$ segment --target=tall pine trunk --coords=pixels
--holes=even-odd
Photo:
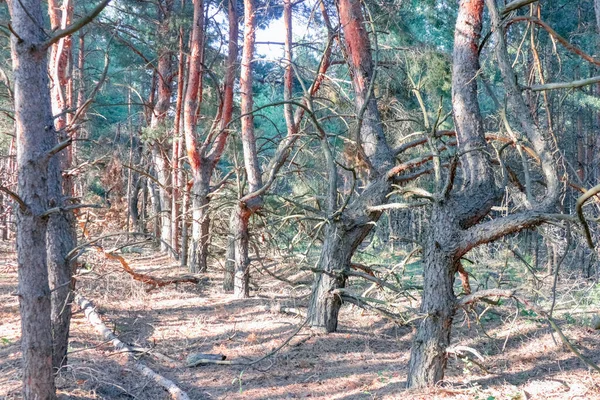
[[[158,194],[158,203],[156,209],[159,213],[160,239],[160,250],[171,255],[172,241],[171,209],[172,205],[172,178],[169,163],[167,147],[164,143],[166,130],[165,123],[171,102],[173,73],[172,68],[172,52],[168,45],[162,45],[158,51],[158,62],[157,71],[158,75],[157,94],[157,101],[152,113],[150,128],[157,131],[160,136],[152,145],[152,158],[157,179],[159,184],[157,188]],[[168,37],[170,28],[169,19],[173,6],[173,0],[161,0],[157,7],[159,27],[158,31],[161,36]]]
[[[250,217],[263,206],[262,194],[257,191],[262,187],[262,178],[258,158],[254,126],[253,103],[253,74],[252,61],[255,49],[256,11],[254,0],[244,0],[244,42],[241,65],[240,79],[241,101],[241,136],[245,170],[249,188],[249,194],[243,197],[241,193],[234,210],[234,215],[231,220],[233,224],[230,228],[235,248],[234,258],[235,262],[234,275],[234,295],[239,298],[249,297],[249,258],[248,253],[249,225]]]
[[[38,27],[44,26],[41,3],[37,0],[9,1],[12,29],[17,35],[11,36],[11,52],[13,63],[15,90],[15,113],[18,147],[17,151],[18,181],[17,193],[22,203],[17,210],[17,234],[18,294],[21,318],[21,342],[23,365],[23,395],[24,399],[52,399],[56,398],[52,363],[51,296],[48,277],[46,242],[47,218],[43,215],[49,207],[48,189],[50,177],[48,171],[49,152],[57,143],[53,120],[49,87],[46,48],[39,47],[45,40],[45,32]]]
[[[75,215],[72,211],[60,211],[49,216],[47,232],[47,251],[52,307],[53,365],[56,370],[65,365],[67,358],[68,342],[71,313],[72,293],[74,289],[73,271],[74,263],[66,257],[77,244]],[[68,139],[66,131],[68,119],[64,112],[74,107],[72,70],[68,67],[72,64],[72,37],[68,36],[59,40],[52,48],[48,73],[51,79],[51,98],[53,115],[59,115],[54,122],[58,141],[62,142]],[[48,164],[48,195],[51,206],[67,207],[67,198],[74,197],[72,176],[63,177],[62,172],[70,168],[72,163],[72,148],[68,147],[52,158]],[[60,8],[55,0],[48,3],[51,26],[53,30],[65,28],[72,23],[73,5],[72,0],[63,0]]]

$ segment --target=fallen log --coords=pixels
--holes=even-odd
[[[134,365],[137,370],[144,376],[150,379],[165,389],[171,396],[172,400],[190,400],[189,396],[183,391],[172,381],[155,372],[151,369],[139,361],[134,356],[135,350],[130,346],[121,341],[104,323],[96,311],[92,303],[78,293],[75,297],[75,301],[83,312],[90,324],[94,327],[96,331],[113,344],[114,348],[119,352],[127,353],[129,359]]]

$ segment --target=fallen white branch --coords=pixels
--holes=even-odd
[[[92,303],[78,293],[74,299],[84,313],[87,319],[97,332],[101,334],[106,340],[111,342],[117,351],[127,353],[130,361],[134,363],[135,368],[144,376],[152,380],[170,393],[172,400],[190,400],[189,396],[183,391],[172,381],[158,374],[142,363],[137,360],[134,356],[135,350],[131,347],[123,342],[105,325],[95,309]]]

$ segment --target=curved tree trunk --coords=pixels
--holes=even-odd
[[[188,263],[189,270],[193,272],[206,269],[206,265],[198,264],[207,258],[197,252],[202,248],[199,240],[203,237],[201,223],[204,219],[202,215],[204,207],[205,209],[208,192],[204,193],[206,186],[206,168],[203,168],[207,160],[198,147],[196,136],[198,101],[202,91],[201,78],[203,71],[202,65],[204,45],[204,5],[203,0],[193,0],[193,25],[191,34],[187,84],[183,105],[184,135],[187,154],[192,173],[193,184],[190,192],[192,216],[192,242],[189,248]],[[210,173],[207,180],[210,181]]]
[[[478,49],[482,24],[484,0],[461,0],[456,24],[453,57],[452,98],[453,115],[457,136],[457,151],[460,155],[462,185],[460,189],[452,193],[454,174],[449,172],[448,187],[444,188],[438,183],[424,250],[424,284],[421,307],[424,318],[419,324],[413,343],[409,365],[408,386],[415,388],[433,386],[443,379],[446,362],[446,351],[449,345],[456,300],[453,288],[454,279],[460,257],[468,251],[460,241],[469,229],[476,231],[482,228],[478,224],[489,212],[501,193],[495,185],[487,148],[477,94],[477,76],[480,67]],[[471,248],[484,241],[480,235],[466,247]]]
[[[313,286],[308,315],[310,326],[330,332],[336,331],[338,321],[338,315],[341,302],[336,291],[345,285],[345,272],[349,267],[351,259],[356,249],[371,230],[381,213],[366,212],[367,207],[386,203],[392,187],[386,171],[394,164],[394,158],[386,141],[373,89],[372,81],[375,76],[370,44],[362,11],[360,0],[339,0],[338,5],[355,96],[355,107],[358,117],[358,126],[353,138],[357,162],[354,168],[366,174],[367,188],[349,204],[339,217],[332,220],[325,232],[325,237],[318,268],[327,272],[317,273]],[[337,214],[336,198],[338,189],[336,183],[337,177],[335,167],[329,167],[330,188],[328,213]],[[323,147],[327,148],[327,142],[323,141]]]

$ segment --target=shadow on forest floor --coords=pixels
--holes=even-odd
[[[511,310],[498,308],[498,319],[489,322],[484,336],[482,327],[457,316],[452,342],[475,348],[485,356],[486,373],[473,364],[452,357],[448,360],[447,379],[443,385],[428,391],[405,391],[407,367],[413,328],[398,326],[352,307],[344,307],[341,311],[339,332],[330,335],[316,334],[306,327],[275,355],[253,366],[225,366],[209,365],[192,368],[182,367],[188,354],[194,352],[225,354],[228,360],[252,360],[270,352],[288,338],[302,322],[302,318],[269,311],[276,302],[302,309],[306,299],[283,284],[271,284],[269,289],[250,299],[236,300],[220,292],[220,273],[209,273],[201,286],[185,284],[147,292],[143,286],[122,273],[104,274],[102,269],[117,271],[113,265],[103,265],[95,274],[80,279],[79,288],[96,306],[106,323],[127,343],[150,348],[177,361],[177,366],[152,357],[144,357],[144,362],[157,372],[176,382],[194,399],[282,399],[295,398],[356,400],[361,399],[430,399],[441,398],[472,399],[479,398],[600,399],[600,379],[589,372],[582,362],[562,346],[554,343],[549,327],[542,321],[520,318],[516,324],[501,323],[502,317],[512,321]],[[168,394],[154,383],[142,378],[124,356],[113,352],[110,343],[104,343],[79,312],[73,318],[69,365],[56,380],[62,399],[168,399]],[[0,276],[1,325],[0,332],[0,398],[19,398],[20,365],[18,303],[10,294],[16,288],[16,270]],[[600,338],[597,333],[576,326],[562,325],[565,332],[584,354],[596,362],[600,362]],[[157,269],[169,262],[164,256],[131,263],[136,270],[161,274],[182,273],[177,267]],[[292,301],[290,293],[296,293],[300,300]]]

